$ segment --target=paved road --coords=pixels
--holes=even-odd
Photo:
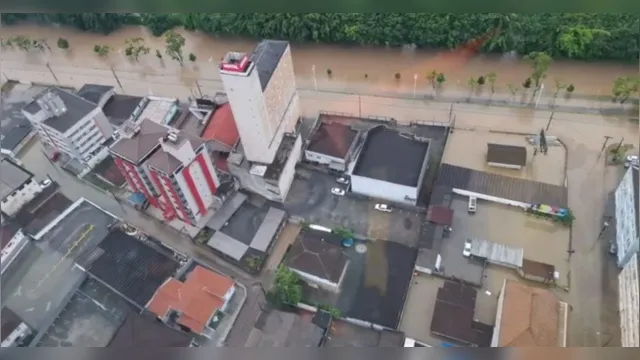
[[[565,113],[555,113],[548,134],[558,136],[568,145],[568,165],[569,202],[576,215],[573,238],[575,253],[571,260],[571,291],[568,298],[573,307],[571,330],[568,343],[573,346],[601,346],[604,333],[617,326],[617,315],[611,314],[617,303],[612,298],[610,285],[605,289],[602,284],[616,284],[613,270],[604,273],[602,269],[608,269],[608,259],[591,246],[596,242],[606,194],[618,180],[616,173],[604,168],[603,159],[597,159],[605,135],[613,136],[612,142],[625,138],[633,143],[638,135],[637,123],[630,122],[628,116],[612,117]],[[401,123],[415,120],[432,121],[449,121],[451,105],[447,103],[299,90],[304,116],[316,116],[319,110],[324,110],[356,114],[394,117]],[[168,232],[166,228],[132,210],[123,209],[112,199],[65,175],[56,175],[59,171],[52,168],[37,150],[29,152],[24,161],[27,167],[39,174],[51,172],[56,180],[60,180],[64,189],[72,189],[74,196],[84,196],[120,216],[124,214],[134,224],[180,251],[199,257],[240,279],[246,279],[250,288],[250,279],[188,241]],[[455,119],[455,126],[487,131],[493,129],[532,133],[547,126],[551,113],[547,111],[464,104],[455,104],[452,114]],[[129,73],[119,78],[125,93],[145,96],[152,88],[156,95],[177,96],[183,99],[196,93],[193,84],[186,84],[173,76],[158,75],[144,76]],[[57,73],[60,83],[79,86],[89,82],[119,86],[111,72],[100,68],[92,70],[68,68]],[[2,70],[7,77],[42,83],[55,83],[51,73],[41,65],[13,66]],[[203,93],[212,94],[223,89],[219,81],[201,80],[198,85]],[[250,291],[248,303],[255,302],[257,292]]]

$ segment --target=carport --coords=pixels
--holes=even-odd
[[[443,206],[430,206],[427,213],[427,217],[426,217],[428,221],[438,225],[451,226],[453,218],[453,210],[447,207]]]

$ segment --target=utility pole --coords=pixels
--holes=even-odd
[[[608,142],[612,137],[610,136],[604,136],[605,139],[602,146],[601,151],[600,153],[604,152],[605,149]]]
[[[49,70],[55,80],[59,85],[60,83],[57,77],[53,71],[49,63],[47,62],[46,61],[46,66]]]
[[[548,131],[550,127],[552,121],[553,119],[554,113],[553,111],[548,121],[547,125],[545,129],[545,131]]]
[[[195,84],[201,97],[203,96],[201,89],[197,80],[195,80]]]
[[[117,82],[121,90],[124,91],[123,87],[112,66],[110,69],[111,70],[113,75]]]
[[[312,65],[312,69],[314,85],[316,91],[318,91],[318,88],[316,76],[315,65]]]
[[[619,153],[619,151],[623,143],[624,139],[624,136],[619,143],[616,149],[616,153]]]

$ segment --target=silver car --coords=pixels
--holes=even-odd
[[[342,189],[337,187],[333,187],[331,190],[331,192],[332,194],[340,196],[344,196],[345,195],[345,191]]]

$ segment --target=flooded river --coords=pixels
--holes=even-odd
[[[530,66],[516,55],[492,55],[482,54],[471,57],[445,51],[431,51],[408,49],[311,44],[292,44],[292,50],[295,68],[299,81],[307,81],[310,86],[330,87],[335,83],[348,84],[358,87],[374,85],[385,91],[410,91],[415,87],[429,87],[425,74],[434,69],[444,73],[447,79],[446,86],[450,88],[454,85],[462,89],[467,89],[467,79],[493,72],[497,73],[497,91],[507,91],[507,83],[519,87],[531,71]],[[154,56],[156,48],[164,54],[164,40],[153,36],[144,27],[125,27],[107,36],[58,27],[26,24],[12,26],[0,29],[0,35],[4,38],[21,35],[34,39],[45,39],[52,51],[41,54],[35,50],[27,55],[16,49],[3,51],[1,58],[9,64],[14,63],[41,64],[46,61],[53,65],[66,65],[83,68],[105,68],[110,66],[121,71],[140,72],[151,75],[178,71],[182,75],[189,78],[218,79],[217,64],[226,51],[250,51],[255,44],[255,40],[237,39],[220,39],[198,32],[178,31],[186,37],[185,54],[185,66],[181,68],[176,62],[165,57],[161,62]],[[556,78],[564,83],[573,83],[577,93],[594,95],[598,94],[605,95],[610,93],[613,81],[617,76],[638,75],[638,66],[607,62],[592,63],[562,60],[552,63],[546,82],[547,89],[552,89]],[[135,63],[124,56],[125,38],[143,37],[152,51]],[[101,59],[92,51],[95,44],[109,46],[112,50],[107,59]],[[67,52],[57,48],[56,43],[61,36],[70,42],[70,48]],[[187,59],[189,53],[194,53],[197,57],[196,63],[190,63]],[[332,77],[327,76],[327,69],[331,69]],[[400,73],[400,80],[396,80],[396,73]]]

